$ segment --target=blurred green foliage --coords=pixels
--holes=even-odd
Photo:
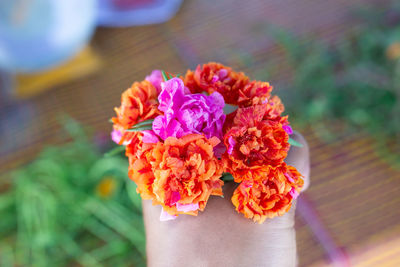
[[[46,148],[35,161],[14,173],[13,184],[0,195],[0,266],[114,266],[145,266],[145,238],[141,210],[141,200],[136,191],[136,185],[127,178],[127,161],[120,156],[104,157],[88,139],[79,125],[74,121],[68,120],[66,127],[74,140],[61,146]]]
[[[360,126],[374,134],[381,134],[392,136],[400,132],[400,98],[400,24],[390,26],[382,22],[384,18],[375,14],[376,18],[373,23],[366,21],[363,27],[339,41],[334,45],[324,45],[320,42],[298,39],[282,32],[276,33],[277,40],[285,49],[288,60],[293,72],[293,79],[290,85],[292,89],[284,96],[288,102],[288,112],[304,121],[328,121],[332,119],[344,119],[351,125]]]
[[[391,5],[384,5],[360,8],[353,10],[354,18],[358,19],[359,23],[338,38],[329,42],[316,39],[309,36],[296,36],[281,29],[268,27],[268,32],[274,36],[277,44],[282,47],[290,70],[289,75],[290,79],[283,84],[283,89],[279,93],[292,119],[297,124],[310,126],[317,128],[315,132],[327,141],[334,139],[339,134],[330,128],[338,121],[345,122],[347,131],[365,131],[376,138],[378,151],[382,155],[390,157],[392,163],[399,164],[400,138],[400,2],[394,0]],[[273,73],[275,66],[267,66],[268,73]]]

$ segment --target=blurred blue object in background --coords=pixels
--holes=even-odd
[[[161,23],[167,21],[174,16],[179,9],[179,8],[183,0],[98,0],[99,5],[98,16],[98,24],[104,26],[119,27],[150,24]]]
[[[12,1],[0,1],[0,67],[9,71],[32,72],[46,69],[52,67],[61,63],[78,52],[89,40],[94,30],[96,21],[96,0],[69,0],[65,1],[43,0],[16,0]]]

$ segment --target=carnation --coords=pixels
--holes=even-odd
[[[214,136],[222,140],[222,130],[225,119],[225,114],[223,113],[224,101],[223,97],[217,92],[213,93],[209,96],[201,94],[186,94],[184,84],[180,78],[174,78],[167,81],[162,84],[162,90],[158,98],[159,102],[159,110],[165,114],[157,116],[153,123],[153,131],[164,140],[170,137],[175,137],[179,138],[189,134],[198,134],[203,133],[205,137],[210,138]]]
[[[284,161],[291,145],[300,146],[298,142],[289,138],[293,132],[288,120],[288,116],[283,116],[284,106],[278,96],[270,94],[273,88],[267,81],[252,81],[243,73],[218,63],[210,62],[187,72],[184,78],[156,69],[141,82],[136,82],[122,94],[120,107],[115,108],[116,116],[112,118],[113,126],[111,137],[114,142],[125,147],[117,147],[113,152],[124,150],[129,162],[128,177],[136,183],[138,192],[143,199],[153,200],[153,204],[162,206],[160,220],[171,220],[181,214],[196,215],[205,208],[211,195],[222,196],[222,185],[233,176],[234,182],[240,183],[233,195],[231,200],[237,211],[259,223],[287,212],[299,194],[303,184],[302,176],[294,167],[287,165]]]
[[[129,145],[126,150],[129,161],[129,167],[128,174],[129,178],[135,182],[137,186],[137,191],[143,199],[154,199],[155,197],[153,191],[152,186],[154,179],[154,175],[152,171],[152,167],[150,163],[152,158],[152,150],[155,144],[147,144],[141,147],[139,155],[137,150]],[[133,148],[132,151],[129,149]]]
[[[143,152],[139,158],[132,164],[129,173],[130,178],[135,181],[138,186],[138,191],[144,199],[153,199],[153,204],[158,204],[162,205],[164,210],[172,215],[184,214],[197,215],[198,211],[203,211],[208,200],[211,195],[222,195],[222,187],[223,183],[220,179],[222,172],[222,167],[215,156],[213,150],[216,145],[220,142],[218,138],[214,137],[207,139],[204,135],[196,134],[190,134],[181,138],[169,137],[163,142],[159,142],[156,144],[146,144]]]
[[[233,121],[233,125],[227,131],[224,136],[224,140],[227,150],[222,159],[226,172],[230,172],[234,177],[236,182],[240,182],[246,177],[250,178],[256,175],[268,166],[277,166],[281,164],[286,157],[290,146],[288,142],[289,136],[287,132],[283,129],[283,125],[278,121],[265,119],[265,115],[267,111],[267,105],[257,105],[246,108],[239,108]]]
[[[211,62],[201,66],[199,65],[194,72],[189,70],[186,74],[185,79],[185,83],[192,93],[206,92],[210,94],[214,92],[219,92],[224,98],[226,103],[236,105],[238,105],[239,93],[242,88],[249,83],[248,77],[241,72],[234,72],[231,68],[215,62]]]
[[[158,109],[158,104],[157,97],[158,95],[156,87],[150,82],[145,80],[141,82],[136,82],[122,94],[121,101],[121,106],[115,109],[116,115],[118,116],[112,118],[114,132],[112,134],[113,140],[121,144],[125,141],[125,144],[129,143],[133,137],[133,133],[126,132],[126,130],[131,128],[134,125],[142,121],[154,118],[162,113]]]
[[[273,88],[272,87],[268,82],[254,81],[252,81],[245,86],[241,89],[239,89],[239,96],[236,104],[241,107],[248,107],[254,105],[261,104],[267,102],[271,92]]]
[[[275,168],[271,168],[264,174],[263,179],[257,180],[246,180],[242,181],[235,191],[231,199],[237,211],[244,214],[245,217],[252,219],[256,222],[261,223],[265,221],[265,219],[283,215],[290,209],[293,202],[297,197],[303,185],[302,177],[294,167],[286,165],[284,162],[282,165]]]
[[[147,76],[146,77],[145,79],[151,83],[157,90],[157,92],[158,94],[161,90],[161,83],[163,82],[162,73],[160,70],[153,70],[151,74]]]

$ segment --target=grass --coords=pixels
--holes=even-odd
[[[120,156],[104,157],[88,139],[76,122],[69,120],[66,127],[74,139],[64,145],[45,149],[35,161],[14,173],[13,183],[9,189],[0,195],[0,265],[5,266],[110,266],[145,266],[145,240],[141,209],[141,199],[136,192],[135,184],[127,178],[127,161]]]

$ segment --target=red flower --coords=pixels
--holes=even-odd
[[[259,104],[265,103],[268,99],[273,88],[268,82],[253,81],[244,86],[244,88],[239,90],[239,96],[237,101],[237,105],[241,107],[246,107]]]
[[[220,93],[224,98],[226,103],[230,104],[237,105],[239,97],[240,92],[249,82],[248,77],[241,72],[235,72],[230,68],[218,63],[212,62],[205,64],[201,68],[200,64],[196,69],[195,72],[188,70],[184,79],[185,85],[189,88],[192,93],[199,93],[204,91],[210,94],[216,91]]]
[[[287,212],[290,208],[294,199],[296,199],[303,185],[303,180],[295,168],[284,163],[280,166],[275,168],[269,168],[267,172],[265,172],[261,180],[244,180],[234,192],[231,200],[238,212],[243,213],[245,217],[260,223],[264,222],[266,218],[272,218],[276,216],[280,216]]]
[[[152,143],[143,143],[142,140],[143,134],[139,132],[135,132],[133,136],[132,142],[126,146],[125,153],[128,158],[129,162],[128,176],[132,180],[137,184],[137,191],[143,199],[152,199],[154,196],[152,186],[154,179],[153,171],[150,162],[152,158],[152,150],[156,144]]]
[[[224,140],[227,150],[222,159],[226,172],[231,173],[234,177],[236,182],[240,182],[244,179],[254,179],[259,172],[263,172],[265,168],[277,166],[281,164],[286,157],[290,146],[288,142],[289,136],[282,127],[283,125],[278,121],[265,119],[268,108],[266,105],[256,105],[246,108],[239,108],[234,119],[232,127],[228,129],[224,136]]]
[[[265,102],[266,107],[266,111],[264,115],[264,118],[276,121],[282,124],[283,125],[287,125],[289,124],[288,120],[288,116],[281,116],[285,109],[283,104],[278,96],[274,95],[266,101]]]
[[[138,187],[138,191],[144,199],[153,199],[153,204],[161,204],[165,210],[172,215],[183,214],[197,215],[198,210],[204,210],[210,195],[222,195],[222,187],[223,183],[220,179],[222,172],[222,167],[214,154],[213,149],[219,142],[218,138],[214,137],[207,139],[203,135],[195,134],[191,134],[180,138],[170,137],[165,140],[164,143],[160,142],[156,144],[143,144],[143,150],[139,158],[130,165],[129,177],[135,181]],[[195,209],[185,210],[188,205],[195,206]]]
[[[121,101],[121,106],[115,109],[117,116],[112,118],[113,124],[114,122],[113,128],[121,133],[122,137],[120,143],[122,144],[123,141],[133,138],[134,133],[125,132],[125,130],[130,128],[137,123],[145,120],[154,118],[162,113],[158,110],[157,89],[150,82],[145,80],[141,82],[136,82],[128,89],[122,94]]]

